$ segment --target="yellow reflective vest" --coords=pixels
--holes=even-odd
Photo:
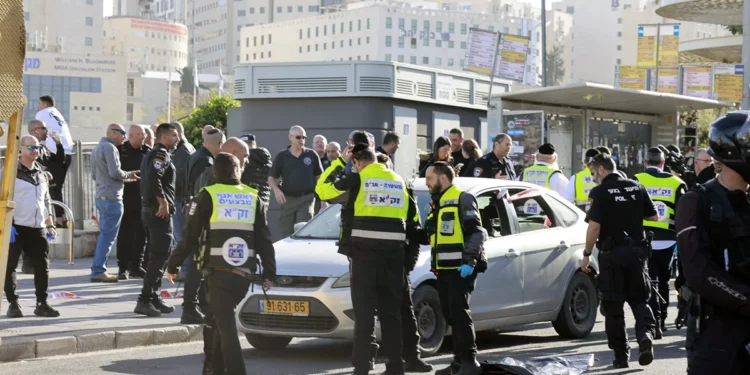
[[[337,197],[344,193],[332,188],[330,183],[325,183],[328,178],[338,167],[345,168],[347,163],[342,157],[338,157],[338,158],[331,162],[328,168],[323,172],[319,178],[316,183],[315,192],[322,201],[328,201]]]
[[[235,185],[214,184],[202,188],[210,194],[213,206],[213,210],[209,223],[209,233],[206,247],[208,251],[208,267],[229,267],[247,269],[254,271],[256,266],[256,256],[254,248],[254,228],[257,205],[257,190],[243,184]],[[199,259],[199,264],[203,265],[202,254]]]
[[[434,227],[435,233],[431,233],[430,240],[432,248],[432,260],[433,268],[437,270],[451,270],[459,268],[462,262],[464,246],[464,237],[459,212],[459,199],[463,191],[454,185],[452,185],[443,193],[437,206],[432,209],[428,216],[427,221],[435,223]]]
[[[410,198],[407,191],[405,182],[400,176],[382,164],[372,163],[358,172],[360,179],[360,184],[354,204],[354,219],[351,236],[353,240],[360,239],[382,241],[393,241],[403,243],[406,239],[406,223]]]
[[[548,165],[540,164],[534,164],[524,170],[522,181],[536,185],[541,187],[550,188],[550,179],[553,174],[561,171]]]
[[[658,221],[650,221],[644,220],[643,227],[649,227],[675,231],[675,226],[674,217],[676,205],[676,195],[678,190],[684,183],[680,178],[671,175],[668,177],[655,177],[645,172],[634,175],[635,177],[646,189],[654,204],[657,213]]]
[[[575,204],[586,212],[590,209],[590,203],[588,199],[589,194],[592,188],[596,186],[590,171],[586,166],[584,169],[576,174],[574,179],[575,187]]]

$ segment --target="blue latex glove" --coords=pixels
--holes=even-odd
[[[13,225],[11,228],[10,243],[14,243],[17,235],[17,231],[15,227]]]
[[[467,264],[462,264],[458,269],[462,278],[466,278],[473,274],[474,269],[473,267]]]

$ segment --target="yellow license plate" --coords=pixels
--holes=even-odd
[[[308,301],[278,300],[259,300],[259,311],[263,314],[280,314],[284,315],[307,316],[310,314],[310,307]]]

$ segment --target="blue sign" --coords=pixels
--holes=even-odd
[[[644,28],[643,26],[639,26],[638,29],[638,37],[643,37],[644,35]]]
[[[30,69],[39,69],[40,67],[40,59],[38,58],[25,58],[24,61],[24,71],[28,71]]]
[[[525,133],[523,129],[509,129],[508,131],[507,129],[507,134],[512,137],[515,136],[523,136]]]
[[[673,35],[675,36],[679,36],[679,30],[680,26],[679,25],[675,25],[673,28]]]
[[[744,65],[735,65],[735,74],[739,75],[743,75],[744,73]]]

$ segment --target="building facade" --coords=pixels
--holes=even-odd
[[[179,71],[188,65],[188,28],[181,24],[136,17],[109,17],[104,22],[104,29],[103,54],[113,56],[124,56],[128,58],[128,70],[144,72],[149,71],[165,72],[172,71]]]
[[[103,14],[103,2],[99,0],[24,0],[24,12],[26,32],[26,50],[36,52],[49,52],[96,56],[101,54]]]
[[[240,63],[265,62],[285,62],[371,60],[392,61],[452,70],[463,70],[466,64],[465,59],[469,29],[473,27],[511,34],[531,37],[530,52],[532,61],[526,69],[541,75],[541,34],[540,23],[533,19],[509,16],[400,7],[371,3],[364,6],[308,18],[243,28],[240,46]],[[548,39],[561,43],[568,43],[572,20],[570,15],[557,12],[550,12],[554,25]],[[562,61],[570,61],[570,46],[562,46]]]

